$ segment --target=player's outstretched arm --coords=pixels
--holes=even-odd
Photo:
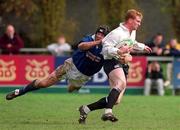
[[[140,43],[136,41],[135,42],[133,45],[133,49],[131,51],[132,53],[137,52],[142,52],[142,51],[146,53],[151,53],[152,52],[151,48],[144,44],[145,43]]]
[[[102,40],[96,40],[98,41],[85,42],[81,42],[78,46],[79,49],[82,50],[87,50],[101,43]]]

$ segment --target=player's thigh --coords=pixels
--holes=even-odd
[[[126,78],[124,73],[123,68],[117,68],[113,70],[109,73],[108,78],[109,76],[109,82],[111,87],[118,87],[122,89],[124,89],[126,85]]]
[[[62,79],[62,75],[63,76],[71,70],[73,65],[72,58],[70,58],[66,60],[65,59],[64,64],[61,65],[56,68],[55,72],[56,76],[58,79]]]
[[[66,64],[64,64],[59,66],[55,69],[57,70],[54,70],[51,74],[50,73],[48,77],[42,80],[37,80],[37,82],[38,86],[43,87],[48,87],[55,84],[56,83],[61,80],[65,78],[64,76],[66,73],[66,71],[64,71],[68,68]]]
[[[70,71],[67,73],[67,77],[69,86],[72,85],[70,86],[79,87],[84,86],[90,79],[90,77],[88,76],[86,76],[81,73],[77,70],[72,70],[74,71]]]

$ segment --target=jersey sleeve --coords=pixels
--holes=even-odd
[[[78,44],[84,42],[86,42],[93,41],[92,37],[89,35],[85,36],[78,42]]]
[[[119,55],[117,54],[118,48],[114,47],[118,44],[119,37],[120,37],[118,33],[114,32],[112,32],[104,38],[102,42],[103,44],[102,54],[103,54],[105,59],[108,59],[109,56],[109,58],[112,57],[116,57]]]

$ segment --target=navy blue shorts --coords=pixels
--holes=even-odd
[[[108,77],[110,76],[108,76],[111,71],[118,68],[123,68],[124,73],[126,77],[127,78],[129,67],[129,65],[125,64],[121,64],[118,60],[114,59],[108,59],[110,60],[105,60],[104,62],[104,66],[103,67],[105,72]]]

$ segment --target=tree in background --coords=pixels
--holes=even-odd
[[[99,23],[101,24],[105,24],[109,25],[111,29],[118,27],[120,22],[124,21],[124,17],[127,10],[132,9],[136,9],[142,12],[144,12],[139,8],[138,3],[138,1],[134,0],[98,0],[99,17]],[[137,37],[138,40],[143,41],[145,39],[146,33],[146,28],[142,23],[142,27],[138,30],[138,34],[139,34]]]
[[[19,18],[20,22],[23,22],[20,24],[24,25],[24,24],[29,27],[29,32],[28,37],[30,37],[31,41],[32,42],[36,44],[32,44],[33,46],[40,47],[45,47],[49,44],[56,41],[57,36],[61,34],[64,34],[67,38],[67,40],[72,41],[74,32],[77,28],[76,21],[72,20],[71,18],[67,19],[65,16],[66,11],[65,13],[66,4],[65,0],[43,0],[39,1],[33,0],[11,0],[5,1],[7,0],[4,0],[0,1],[1,12],[1,16],[3,16],[3,14],[8,15],[14,15]]]
[[[124,19],[124,15],[128,9],[133,9],[131,8],[137,9],[137,5],[135,0],[98,0],[99,12],[99,16],[100,16],[99,20],[101,20],[98,22],[109,25],[111,28],[115,28],[119,25],[120,21],[123,21]]]
[[[2,17],[3,13],[10,13],[14,12],[17,17],[21,16],[22,17],[27,20],[28,19],[33,15],[33,13],[37,11],[38,9],[37,5],[32,1],[34,0],[22,0],[24,1],[20,0],[1,0],[0,3],[1,15]]]
[[[172,24],[176,35],[179,40],[180,40],[180,1],[178,0],[172,0]]]
[[[176,36],[178,39],[179,41],[180,39],[180,23],[179,25],[180,21],[180,1],[178,0],[169,0],[163,1],[165,0],[159,0],[159,1],[162,6],[162,8],[161,8],[164,13],[170,13],[172,18],[171,19],[172,23],[172,27]]]
[[[60,33],[64,33],[60,31],[62,30],[63,24],[65,20],[65,0],[42,0],[40,3],[41,7],[40,5],[42,15],[43,31],[44,36],[43,39],[46,44],[47,42],[47,44],[52,42],[52,40],[55,40]]]
[[[39,29],[36,30],[36,26],[37,24],[34,24],[34,21],[36,21],[36,23],[38,23],[37,17],[35,17],[35,15],[38,11],[39,10],[37,5],[36,4],[33,0],[2,0],[0,1],[0,5],[1,27],[1,33],[4,32],[6,24],[13,24],[16,28],[16,30],[23,38],[25,42],[25,46],[31,47],[38,43],[39,41],[37,43],[38,37],[40,38],[40,35],[37,36],[37,33],[35,36],[35,32],[38,32]],[[38,46],[37,44],[36,46]],[[30,43],[32,44],[29,44]]]

